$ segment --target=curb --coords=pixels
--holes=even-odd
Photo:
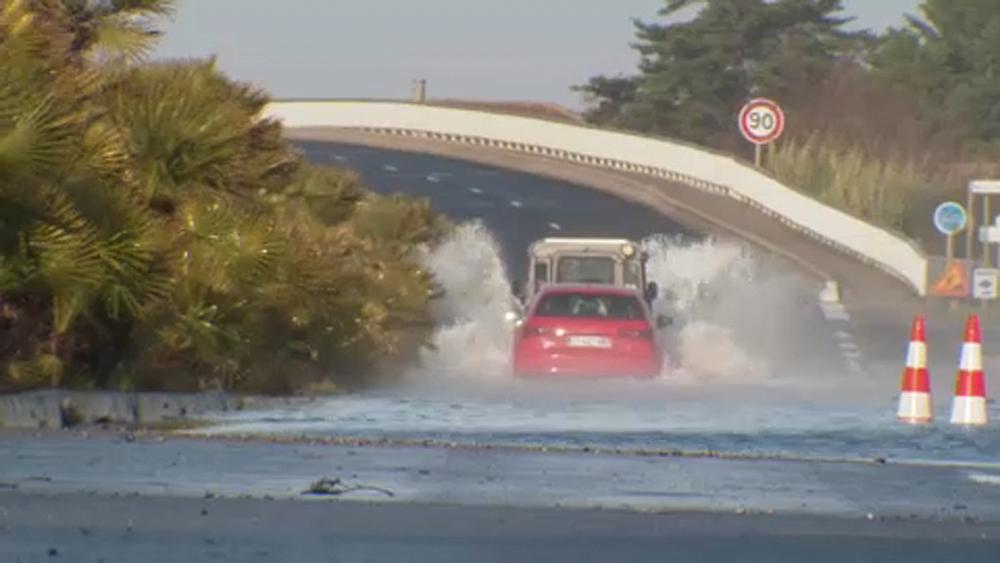
[[[195,421],[207,415],[238,411],[248,408],[263,408],[290,404],[303,398],[289,398],[250,397],[224,393],[192,393],[89,391],[46,390],[0,395],[0,429],[60,429],[83,425],[111,424],[116,425],[139,425],[172,422]]]

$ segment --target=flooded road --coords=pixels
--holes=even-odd
[[[304,409],[233,413],[213,419],[214,426],[193,432],[213,436],[251,435],[293,437],[354,437],[411,441],[428,440],[468,445],[615,449],[625,451],[681,452],[805,460],[883,460],[920,464],[963,464],[1000,469],[1000,434],[994,428],[968,429],[951,426],[943,415],[935,424],[924,426],[901,425],[895,420],[896,391],[889,385],[805,384],[796,381],[746,386],[722,383],[621,381],[527,382],[475,387],[445,386],[411,387],[322,400]],[[938,400],[937,412],[946,414],[950,406],[947,400]],[[1000,416],[993,404],[993,418]]]
[[[692,455],[608,452],[587,449],[549,450],[491,445],[464,447],[461,443],[397,445],[359,445],[355,442],[202,440],[179,438],[127,438],[99,434],[85,439],[71,435],[46,435],[33,438],[7,435],[0,445],[0,483],[19,493],[125,495],[203,497],[299,498],[319,478],[339,478],[346,487],[362,486],[337,498],[352,500],[541,508],[596,508],[647,511],[704,511],[812,514],[843,518],[865,518],[868,514],[888,518],[921,518],[1000,522],[1000,470],[984,466],[940,465],[774,459],[743,459]]]

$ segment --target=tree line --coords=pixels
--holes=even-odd
[[[155,25],[175,8],[171,0],[9,0],[0,4],[0,390],[53,386],[180,390],[223,389],[275,393],[358,383],[414,356],[431,328],[427,308],[432,279],[417,260],[416,251],[443,235],[448,225],[421,200],[373,195],[345,171],[311,165],[283,139],[280,124],[260,117],[268,97],[251,86],[228,80],[211,61],[149,62],[146,57],[160,34]]]
[[[577,88],[590,102],[587,118],[597,124],[684,139],[746,156],[748,149],[736,130],[736,115],[743,102],[758,95],[779,100],[789,117],[786,135],[771,154],[770,171],[801,189],[883,226],[926,239],[929,205],[955,193],[969,176],[992,171],[1000,137],[1000,0],[925,0],[918,15],[906,15],[900,26],[879,33],[852,30],[840,0],[667,0],[656,21],[636,21],[635,48],[641,59],[636,73],[622,76],[597,76]]]

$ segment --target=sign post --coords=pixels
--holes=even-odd
[[[964,258],[970,262],[975,260],[975,206],[975,198],[972,190],[967,190],[967,202],[966,211],[969,216],[970,222],[966,231],[965,249]]]
[[[745,104],[739,114],[739,127],[741,133],[747,141],[755,145],[755,166],[762,167],[762,147],[776,140],[782,135],[785,125],[785,116],[779,105],[773,101],[763,98],[756,98]]]
[[[946,237],[946,257],[949,263],[954,259],[954,235],[960,232],[966,228],[968,220],[968,216],[965,209],[960,203],[948,201],[941,204],[936,208],[933,214],[933,220],[935,228]]]
[[[955,259],[954,236],[968,227],[969,218],[965,208],[957,202],[948,201],[936,206],[932,217],[934,226],[940,233],[946,237],[946,266],[937,282],[932,286],[931,291],[934,295],[945,297],[967,297],[969,292],[967,273],[966,267],[960,261]]]
[[[969,183],[968,188],[968,199],[970,203],[970,209],[976,195],[982,196],[982,227],[988,227],[990,222],[990,196],[1000,194],[1000,181],[996,180],[974,180]],[[981,239],[982,245],[982,263],[988,268],[991,264],[992,258],[990,254],[990,241]],[[972,250],[972,233],[970,232],[969,236],[970,240],[967,241],[968,250]],[[971,252],[968,258],[972,259]]]

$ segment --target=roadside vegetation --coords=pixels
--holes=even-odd
[[[789,186],[794,186],[824,202],[852,212],[867,221],[901,233],[904,231],[907,202],[931,191],[932,187],[927,184],[926,171],[918,164],[900,159],[874,159],[858,145],[835,142],[816,134],[804,139],[783,143],[770,153],[767,166],[770,172]]]
[[[431,279],[415,258],[416,249],[441,237],[448,225],[420,200],[377,196],[362,189],[355,177],[343,171],[309,165],[283,140],[280,124],[259,118],[268,97],[253,87],[226,79],[211,61],[147,62],[145,56],[157,40],[156,19],[170,14],[173,4],[166,0],[12,0],[0,4],[0,390],[51,387],[186,390],[219,389],[278,394],[359,384],[413,358],[431,328],[427,313]]]
[[[778,99],[789,117],[786,135],[766,154],[768,171],[788,184],[876,224],[905,233],[934,251],[940,239],[930,229],[929,215],[933,205],[947,198],[961,198],[964,183],[974,176],[1000,173],[994,164],[1000,151],[1000,104],[996,95],[1000,82],[994,69],[1000,47],[1000,13],[994,0],[926,0],[919,15],[908,16],[901,26],[881,33],[851,31],[850,21],[842,16],[842,0],[666,0],[658,22],[636,21],[636,48],[641,58],[637,75],[595,78],[578,88],[592,102],[586,118],[593,123],[680,138],[750,158],[752,151],[736,130],[736,114],[743,103],[756,95]]]

